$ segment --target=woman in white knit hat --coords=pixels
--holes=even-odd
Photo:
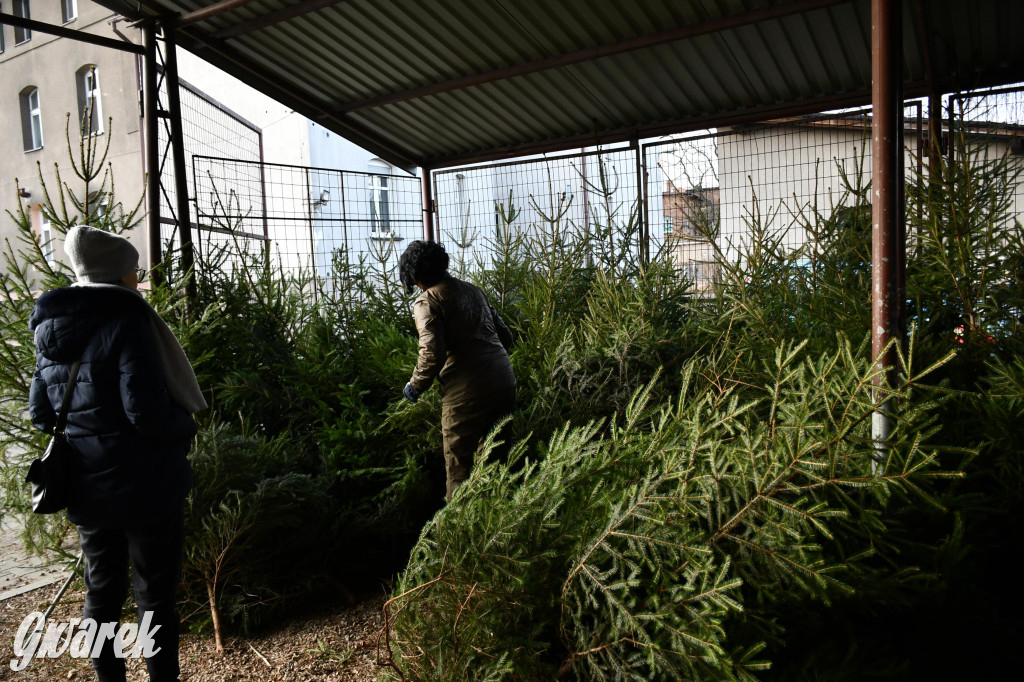
[[[37,349],[37,368],[30,390],[30,414],[35,427],[51,432],[75,361],[80,363],[68,414],[66,436],[75,456],[76,480],[68,507],[68,518],[78,526],[80,543],[86,561],[85,580],[87,591],[82,615],[99,623],[118,623],[127,594],[130,563],[140,624],[148,611],[156,654],[146,659],[151,681],[179,680],[177,592],[182,570],[184,502],[193,480],[187,454],[197,427],[190,413],[207,407],[190,365],[174,335],[136,289],[142,276],[137,249],[125,238],[99,229],[76,226],[68,231],[64,245],[78,282],[40,296],[29,318]],[[125,663],[109,640],[92,664],[101,682],[125,680]]]

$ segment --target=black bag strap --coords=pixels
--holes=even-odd
[[[69,378],[65,388],[60,409],[54,429],[54,434],[64,436],[71,398],[81,363],[81,361],[75,361],[71,366]]]

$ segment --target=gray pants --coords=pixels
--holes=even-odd
[[[509,387],[456,403],[443,402],[441,423],[447,476],[446,499],[450,501],[455,489],[468,478],[477,450],[496,423],[504,417],[512,413],[515,407],[516,387]],[[508,434],[502,432],[497,439],[507,441],[495,450],[491,456],[500,459],[506,457],[509,449]]]

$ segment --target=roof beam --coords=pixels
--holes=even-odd
[[[307,0],[297,5],[287,7],[253,19],[235,24],[212,34],[213,38],[222,39],[233,38],[322,9],[349,1],[347,0]]]
[[[222,0],[215,4],[195,10],[182,15],[172,22],[175,27],[181,27],[202,21],[230,11],[255,1],[256,0]]]
[[[665,121],[647,125],[631,126],[528,143],[509,145],[497,148],[464,152],[445,157],[435,157],[424,159],[421,165],[436,169],[468,164],[489,162],[520,157],[531,154],[554,153],[582,147],[601,146],[679,134],[716,127],[761,123],[774,118],[818,113],[828,109],[849,108],[870,104],[870,90],[864,89],[854,92],[816,97],[794,103],[786,102],[743,110],[725,112]]]
[[[854,0],[796,0],[782,4],[772,5],[758,9],[629,39],[618,42],[570,52],[517,65],[401,91],[388,93],[372,98],[341,104],[339,108],[346,113],[424,97],[507,79],[512,77],[587,61],[741,27],[747,25],[781,18],[847,3]]]
[[[143,54],[144,48],[139,45],[64,27],[21,17],[12,14],[0,13],[0,25],[7,24],[14,26],[19,26],[27,29],[104,47],[137,54]]]
[[[275,100],[292,108],[308,118],[322,125],[397,166],[411,172],[420,164],[409,152],[398,147],[393,143],[356,122],[343,119],[343,115],[333,107],[326,107],[308,94],[300,91],[248,60],[236,50],[222,41],[216,41],[186,30],[179,38],[188,37],[192,42],[184,47],[198,56],[224,70]]]
[[[488,149],[460,152],[447,156],[439,156],[422,159],[420,165],[436,169],[516,158],[531,154],[554,153],[582,147],[598,146],[629,142],[637,138],[646,139],[686,133],[711,128],[763,123],[777,118],[817,114],[827,110],[858,107],[871,104],[871,91],[869,87],[849,92],[818,96],[795,102],[783,102],[751,108],[664,121],[647,125],[623,127],[591,133],[565,136],[549,140],[509,145]],[[972,81],[968,87],[977,88],[1024,81],[1024,64],[1011,69],[1001,71],[984,81]],[[963,87],[963,83],[941,81],[938,85],[925,81],[913,81],[904,84],[904,98],[924,97],[934,86],[949,91]]]

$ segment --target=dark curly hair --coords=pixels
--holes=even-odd
[[[433,286],[446,275],[449,263],[449,257],[442,245],[435,242],[417,240],[410,243],[399,259],[399,273],[401,281],[408,293],[413,293],[417,281],[428,287]]]

